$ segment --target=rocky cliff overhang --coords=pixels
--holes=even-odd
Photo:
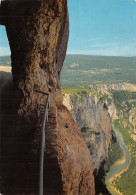
[[[0,126],[1,142],[0,161],[1,193],[6,194],[37,194],[38,175],[37,171],[38,167],[38,156],[39,150],[38,148],[43,110],[39,102],[45,105],[46,97],[35,92],[37,89],[50,94],[51,100],[51,107],[49,111],[49,121],[46,130],[46,142],[45,163],[44,176],[45,174],[44,187],[45,194],[79,194],[94,195],[94,183],[92,161],[88,150],[83,139],[79,134],[79,129],[66,108],[62,104],[62,96],[59,78],[64,59],[66,54],[69,30],[69,25],[67,5],[67,0],[50,0],[46,1],[42,0],[37,1],[21,0],[6,0],[1,2],[0,9],[0,24],[5,25],[10,46],[11,51],[12,69],[13,81],[6,85],[1,91],[1,107],[0,112],[1,122]]]

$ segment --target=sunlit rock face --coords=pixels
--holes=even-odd
[[[93,162],[93,167],[96,171],[97,173],[102,163],[108,156],[109,150],[111,143],[112,138],[111,127],[111,119],[109,115],[108,110],[104,108],[104,103],[103,103],[94,95],[90,93],[89,93],[85,95],[78,95],[76,96],[71,94],[65,94],[64,97],[64,103],[68,108],[72,114],[73,118],[80,128],[87,145],[89,147]]]
[[[132,108],[129,112],[129,121],[132,126],[129,128],[131,129],[130,132],[131,137],[136,143],[136,108]]]
[[[13,79],[5,84],[0,92],[1,106],[1,111],[0,115],[1,119],[0,127],[1,141],[0,161],[1,191],[2,194],[38,194],[39,144],[39,140],[43,114],[43,108],[40,103],[45,104],[46,100],[46,96],[36,92],[37,89],[50,94],[50,100],[49,119],[46,125],[46,145],[44,173],[45,178],[44,183],[44,194],[76,194],[95,195],[94,187],[93,166],[89,151],[84,141],[76,124],[73,120],[67,108],[62,105],[62,96],[59,78],[66,52],[69,32],[69,26],[67,4],[67,0],[29,1],[7,1],[2,2],[0,8],[0,24],[5,25],[11,50],[12,70]]]

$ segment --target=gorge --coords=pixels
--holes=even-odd
[[[11,50],[11,62],[4,57],[0,57],[0,69],[2,65],[6,69],[0,72],[0,193],[7,195],[15,194],[38,194],[39,144],[42,120],[44,110],[41,105],[45,105],[46,99],[45,95],[37,93],[37,90],[50,94],[50,107],[48,111],[48,121],[46,125],[45,135],[46,146],[44,168],[44,194],[55,195],[59,194],[76,195],[106,195],[110,194],[105,185],[105,177],[111,166],[118,160],[122,158],[122,153],[112,127],[112,122],[122,134],[124,138],[124,142],[127,147],[131,157],[129,164],[128,170],[123,172],[120,177],[115,179],[114,186],[118,191],[124,195],[131,195],[136,192],[135,182],[136,176],[135,167],[136,163],[136,106],[135,57],[129,58],[115,57],[72,55],[66,55],[67,46],[69,34],[69,18],[66,0],[30,1],[24,0],[6,0],[1,2],[0,9],[0,24],[5,26]],[[11,64],[11,74],[9,67]],[[129,178],[132,182],[127,182]],[[133,74],[132,79],[129,75]]]
[[[115,194],[119,195],[117,194],[122,194],[121,192],[116,189],[116,185],[114,183],[116,180],[116,178],[120,177],[122,173],[126,171],[128,168],[130,164],[130,154],[124,142],[124,140],[122,135],[113,125],[114,132],[116,133],[117,139],[121,148],[123,152],[123,158],[117,161],[111,166],[109,171],[106,176],[105,181],[107,187],[111,194]]]
[[[135,182],[127,182],[129,177],[133,178],[135,174],[130,175],[130,170],[134,172],[135,168],[135,127],[135,117],[136,119],[135,110],[135,100],[136,94],[135,89],[135,85],[132,87],[128,87],[132,85],[128,83],[122,84],[116,84],[110,85],[101,85],[102,87],[97,88],[97,85],[93,85],[91,89],[63,89],[64,97],[64,103],[70,111],[74,119],[77,123],[81,131],[84,136],[85,141],[87,145],[90,150],[91,155],[94,162],[94,169],[98,169],[95,175],[96,194],[109,194],[109,193],[117,195],[118,194],[122,194],[131,195],[136,190],[132,187]],[[109,192],[105,189],[107,185]],[[129,188],[124,187],[128,184]],[[134,143],[131,145],[132,141]],[[119,146],[117,143],[118,140]],[[113,130],[115,133],[114,135]]]

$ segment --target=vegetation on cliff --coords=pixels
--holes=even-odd
[[[101,94],[95,91],[96,90],[86,89],[62,89],[62,93],[65,94],[70,94],[77,97],[85,97],[88,93],[92,93],[94,95],[99,98],[101,97]]]
[[[129,111],[133,108],[132,107],[136,106],[136,92],[120,91],[112,91],[112,92],[114,103],[116,107],[119,112],[121,111],[124,112],[125,116],[127,114],[125,113]]]

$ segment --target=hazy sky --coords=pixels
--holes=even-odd
[[[70,19],[70,35],[69,40],[68,53],[77,54],[104,55],[109,55],[132,56],[136,56],[136,0],[68,0],[69,13]],[[0,55],[7,55],[10,53],[8,43],[5,32],[4,27],[0,26]]]

